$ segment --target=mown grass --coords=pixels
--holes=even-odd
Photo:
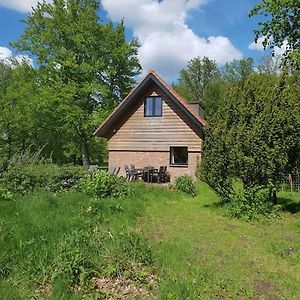
[[[159,295],[159,299],[300,299],[300,214],[297,208],[300,202],[299,195],[287,193],[280,193],[281,202],[287,210],[293,208],[293,214],[288,212],[281,214],[281,219],[274,219],[253,223],[232,219],[225,216],[223,211],[213,205],[218,200],[216,196],[206,185],[202,183],[198,196],[194,198],[183,197],[179,199],[171,196],[168,201],[152,202],[148,208],[143,219],[140,223],[140,227],[150,239],[155,248],[159,272],[161,280]]]
[[[113,199],[97,200],[76,192],[67,192],[60,195],[45,193],[0,202],[0,299],[80,299],[84,296],[88,299],[105,299],[109,294],[97,292],[92,287],[91,278],[104,276],[108,278],[125,277],[149,289],[154,298],[163,299],[298,299],[300,292],[300,198],[298,194],[280,193],[280,200],[287,211],[281,214],[281,218],[251,223],[230,218],[224,215],[224,211],[214,205],[218,200],[216,196],[205,184],[200,184],[198,196],[194,198],[165,189],[137,186],[135,196],[128,199]],[[157,289],[152,290],[147,281],[148,274],[157,274]]]

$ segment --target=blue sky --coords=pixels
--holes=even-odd
[[[168,81],[176,80],[179,70],[186,66],[188,60],[196,56],[207,56],[215,60],[221,65],[234,59],[240,59],[244,57],[252,57],[258,62],[263,53],[260,45],[249,48],[254,39],[253,31],[257,26],[259,17],[249,18],[248,13],[254,5],[260,2],[255,0],[133,0],[102,0],[103,7],[101,13],[102,18],[108,18],[117,22],[124,17],[128,38],[134,35],[138,37],[142,45],[138,54],[145,73],[149,69],[154,69],[164,76]],[[0,57],[17,55],[14,50],[10,47],[9,43],[19,38],[24,30],[24,25],[20,20],[26,18],[31,6],[35,4],[37,0],[0,0]]]

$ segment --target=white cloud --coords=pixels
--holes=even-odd
[[[255,44],[255,41],[248,45],[248,48],[251,50],[255,50],[259,51],[270,50],[268,43],[266,49],[264,49],[263,42],[265,40],[265,36],[261,36],[263,37],[258,38],[257,42]],[[282,46],[280,47],[275,46],[273,50],[274,50],[274,55],[282,56],[285,52],[287,48],[287,41],[284,41]],[[270,42],[272,42],[273,38],[271,37],[269,41]]]
[[[281,56],[286,52],[288,45],[287,41],[284,41],[282,46],[280,47],[274,47],[274,55]]]
[[[0,45],[0,61],[4,61],[7,64],[12,64],[14,60],[18,63],[26,62],[30,65],[33,66],[33,60],[26,55],[18,55],[14,56],[11,50],[5,47],[1,47]]]
[[[0,45],[0,60],[6,60],[12,57],[12,51],[9,49],[5,47],[1,47]]]
[[[102,3],[110,18],[114,21],[119,21],[123,18],[126,25],[133,30],[134,35],[138,37],[141,43],[141,47],[139,50],[139,58],[144,70],[154,69],[169,79],[175,80],[179,71],[184,68],[189,60],[197,56],[201,57],[206,56],[221,64],[225,63],[234,59],[242,59],[242,53],[236,48],[233,45],[227,37],[219,36],[211,36],[206,39],[199,36],[187,26],[187,19],[191,10],[198,9],[211,0],[165,0],[161,1],[153,0],[103,0]]]
[[[288,46],[287,41],[284,41],[282,46],[280,47],[275,46],[273,50],[274,54],[272,59],[274,63],[278,64],[280,61]],[[257,43],[253,42],[247,46],[250,50],[265,51],[263,50],[269,51],[270,55],[270,49],[267,44],[266,50],[265,48],[264,50],[263,42],[265,39],[265,37],[263,36],[259,38],[258,37]],[[270,40],[271,43],[272,39],[272,37]]]
[[[251,44],[250,43],[248,47],[250,50],[254,50],[263,51],[264,49],[263,42],[265,39],[264,35],[263,37],[258,38],[257,42],[253,41]]]
[[[273,56],[272,54],[271,56],[272,52],[269,46],[267,45],[266,49],[264,49],[263,42],[266,38],[263,36],[259,38],[258,37],[257,43],[253,42],[247,46],[251,50],[262,51],[266,51],[267,56],[264,56],[260,59],[262,59],[262,65],[266,64],[276,72],[279,74],[281,69],[281,65],[283,54],[286,52],[288,45],[287,41],[284,41],[282,46],[280,47],[275,46],[273,49]],[[271,42],[273,38],[271,36],[270,41]]]
[[[0,0],[0,6],[15,10],[23,13],[30,12],[33,6],[34,8],[39,0]],[[48,2],[50,2],[50,0],[45,1]]]

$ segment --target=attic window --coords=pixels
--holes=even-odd
[[[144,106],[144,116],[147,117],[161,117],[162,115],[162,97],[158,96],[150,96],[145,99]]]

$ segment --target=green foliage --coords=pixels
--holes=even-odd
[[[92,277],[100,277],[104,276],[109,280],[115,276],[130,279],[138,284],[148,284],[148,278],[153,269],[154,259],[154,254],[143,234],[132,229],[138,217],[143,212],[149,199],[144,187],[139,186],[137,198],[115,199],[108,201],[92,198],[81,193],[72,191],[61,194],[39,193],[35,195],[15,197],[15,201],[0,201],[0,294],[3,299],[38,299],[42,298],[61,299],[80,297],[81,293],[90,294],[96,297],[97,293],[92,287]],[[51,287],[46,294],[39,294],[39,290],[43,291],[47,286]]]
[[[102,198],[126,198],[132,195],[133,189],[130,185],[124,178],[118,177],[109,173],[105,171],[101,171],[94,173],[89,177],[82,182],[82,188],[85,193],[92,196]]]
[[[79,185],[80,180],[85,174],[84,168],[70,165],[58,166],[54,164],[38,164],[40,165],[22,166],[10,166],[0,177],[0,183],[13,193],[22,194],[26,194],[31,193],[37,189],[41,189],[46,190],[52,192],[58,192]]]
[[[178,82],[174,84],[174,88],[189,102],[199,102],[203,104],[206,108],[205,113],[210,116],[210,112],[214,110],[215,104],[219,100],[215,96],[219,96],[218,89],[219,87],[218,83],[220,78],[220,73],[215,62],[206,57],[202,58],[198,57],[189,61],[187,67],[181,70]],[[217,90],[215,93],[214,90]]]
[[[36,126],[40,125],[35,122],[39,107],[37,104],[35,95],[36,93],[36,85],[34,81],[35,71],[25,63],[24,63],[11,70],[11,74],[9,78],[7,84],[3,97],[0,102],[0,133],[0,155],[6,159],[10,159],[13,154],[21,149],[27,148],[32,143],[37,144],[42,147],[41,143],[36,143],[39,138],[42,138],[42,134],[37,134],[37,136],[33,136],[32,133],[37,130]]]
[[[262,15],[267,19],[264,21],[259,23],[259,28],[254,31],[255,35],[255,40],[257,41],[259,37],[264,37],[263,45],[266,49],[269,45],[274,52],[274,46],[280,47],[287,43],[286,59],[285,62],[290,62],[299,69],[300,65],[300,44],[299,40],[300,34],[299,28],[300,20],[299,0],[263,0],[262,2],[254,7],[250,13],[250,16]]]
[[[81,161],[85,166],[89,165],[91,160],[102,163],[105,159],[106,145],[92,138],[92,134],[103,118],[130,90],[141,68],[137,58],[138,42],[135,38],[128,42],[125,37],[125,28],[122,22],[113,26],[112,22],[101,23],[98,15],[100,7],[100,2],[96,0],[66,1],[58,0],[51,3],[39,2],[25,20],[26,28],[21,38],[17,42],[11,43],[20,51],[24,51],[33,55],[37,58],[39,67],[34,70],[27,66],[26,72],[12,71],[17,78],[10,81],[5,103],[5,113],[2,123],[0,117],[0,130],[5,132],[4,153],[10,158],[13,153],[27,147],[31,144],[38,148],[44,145],[44,154],[60,163]]]
[[[178,85],[174,87],[185,96],[187,101],[191,102],[200,101],[204,101],[203,96],[205,89],[209,82],[213,81],[219,74],[217,66],[215,62],[206,57],[202,58],[198,57],[189,61],[187,67],[180,72],[180,76],[178,80]]]
[[[174,189],[178,191],[182,192],[191,196],[194,197],[196,196],[196,186],[191,176],[185,175],[184,175],[176,178],[174,186]]]
[[[298,96],[299,92],[299,83],[288,78],[268,75],[261,75],[253,74],[247,78],[243,85],[238,86],[234,85],[229,87],[225,96],[226,100],[222,102],[217,112],[210,121],[204,146],[204,152],[201,169],[203,179],[220,195],[223,200],[228,200],[233,191],[233,183],[234,179],[240,179],[245,187],[266,186],[270,179],[276,184],[282,176],[290,171],[296,164],[299,158],[300,140],[300,121]]]
[[[250,75],[254,73],[254,67],[253,62],[254,64],[253,58],[245,58],[247,59],[235,60],[234,60],[225,64],[222,70],[222,76],[225,81],[228,81],[232,83],[244,83],[244,82],[248,77]]]
[[[1,186],[0,187],[0,201],[3,200],[5,201],[10,200],[13,198],[13,195],[8,189]]]
[[[229,213],[232,217],[245,219],[250,221],[258,219],[262,217],[269,217],[272,213],[274,216],[278,212],[278,208],[274,207],[273,202],[274,193],[277,193],[274,185],[270,181],[266,187],[259,187],[257,186],[253,187],[245,188],[241,191],[234,194],[227,205]]]
[[[6,186],[7,189],[13,193],[22,194],[31,193],[39,184],[38,179],[32,174],[27,170],[16,168],[10,168],[10,169],[2,174],[0,178],[0,184]]]
[[[219,69],[215,62],[205,57],[202,59],[198,58],[190,60],[186,68],[181,71],[178,81],[173,87],[189,102],[201,102],[205,108],[204,117],[210,119],[217,110],[221,102],[226,101],[225,94],[230,84],[243,84],[250,74],[254,73],[253,59],[249,58],[240,60],[235,60],[225,64],[226,65]]]
[[[11,79],[11,75],[13,70],[11,66],[4,61],[1,61],[0,59],[0,104],[3,100],[3,97],[5,94],[7,88]]]
[[[33,153],[28,148],[26,151],[15,154],[7,163],[0,176],[0,185],[5,186],[10,192],[20,194],[27,194],[39,189],[46,190],[52,192],[58,192],[69,188],[78,186],[81,178],[87,173],[81,166],[67,165],[59,166],[48,161],[41,156],[41,150]]]

